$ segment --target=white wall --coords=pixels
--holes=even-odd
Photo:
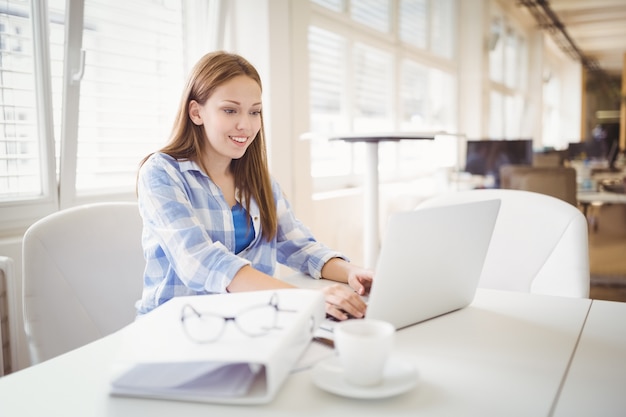
[[[582,103],[582,98],[581,91],[583,87],[583,69],[582,64],[570,61],[561,66],[561,75],[563,80],[560,100],[561,104],[560,108],[561,132],[560,136],[561,144],[564,146],[569,142],[587,138],[581,136],[581,129],[582,117],[581,113]]]

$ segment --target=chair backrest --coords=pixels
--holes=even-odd
[[[134,320],[136,313],[134,304],[141,296],[145,263],[141,244],[142,222],[136,203],[117,202],[90,204],[63,210],[43,218],[31,226],[23,237],[23,302],[25,331],[28,338],[31,362],[37,363],[78,347],[118,330]]]
[[[584,298],[589,297],[589,284],[590,280],[587,223],[584,215],[575,207],[556,198],[542,194],[519,190],[488,189],[453,192],[439,195],[423,202],[417,208],[433,207],[472,201],[479,201],[489,199],[501,199],[501,206],[481,276],[480,287]]]
[[[534,166],[512,165],[505,165],[500,168],[500,187],[504,189],[511,189],[531,191],[552,196],[563,200],[577,207],[577,192],[576,171],[574,168],[561,166]]]
[[[565,156],[565,151],[551,151],[553,152],[541,153],[536,153],[533,155],[532,166],[537,167],[562,167]]]

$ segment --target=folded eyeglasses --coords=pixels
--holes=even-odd
[[[284,312],[293,313],[297,310],[280,309],[279,305],[278,294],[273,293],[268,303],[252,306],[242,310],[237,314],[233,316],[225,316],[211,312],[199,312],[189,304],[183,306],[180,319],[186,335],[193,341],[197,343],[211,343],[216,341],[222,336],[228,322],[232,322],[240,332],[250,337],[258,337],[266,335],[273,330],[280,330],[281,328],[278,323],[279,314]]]

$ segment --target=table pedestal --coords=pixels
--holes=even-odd
[[[369,142],[365,144],[365,151],[366,167],[364,188],[363,199],[364,226],[363,235],[364,267],[369,268],[374,268],[378,257],[380,237],[379,236],[379,203],[378,142]]]

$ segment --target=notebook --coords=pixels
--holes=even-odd
[[[397,330],[465,307],[473,301],[500,206],[500,199],[421,209],[392,214],[389,219],[375,271],[374,279],[367,304],[366,318],[385,320],[392,323]],[[331,322],[322,324],[323,329],[333,328]]]

